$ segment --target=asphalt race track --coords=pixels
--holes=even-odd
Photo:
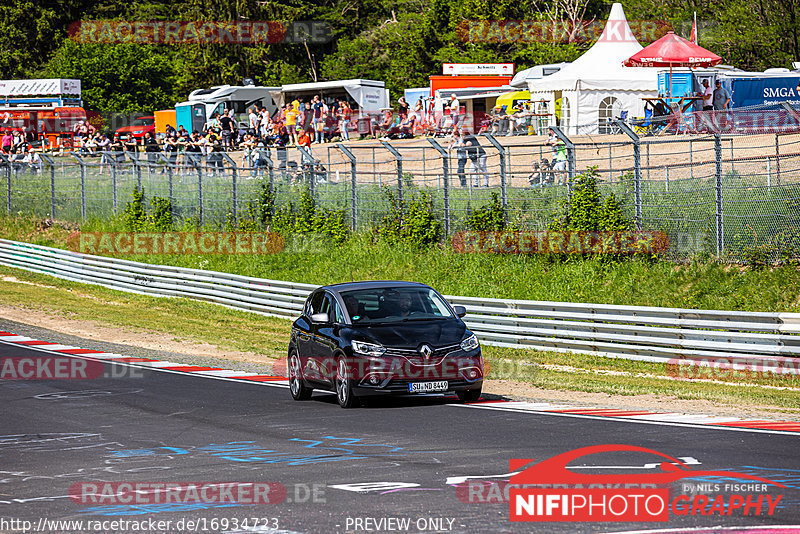
[[[95,378],[50,380],[0,380],[0,532],[46,531],[95,532],[87,528],[56,529],[50,521],[172,521],[168,528],[118,529],[122,532],[462,532],[614,532],[720,526],[800,525],[800,433],[722,429],[490,409],[493,404],[459,405],[455,398],[424,397],[377,401],[356,410],[342,410],[331,394],[319,393],[307,402],[294,402],[283,382],[243,382],[94,361],[91,365],[106,375]],[[512,459],[528,460],[513,465],[532,464],[581,447],[607,444],[633,445],[654,450],[686,462],[693,470],[721,470],[748,473],[783,483],[787,488],[766,487],[747,492],[724,485],[749,481],[726,478],[693,477],[673,482],[671,496],[708,494],[709,504],[719,495],[782,496],[769,516],[765,504],[759,516],[737,509],[709,511],[707,505],[681,516],[670,511],[668,522],[509,522],[509,502],[501,502]],[[144,502],[127,503],[111,494],[101,501],[91,488],[116,487],[103,483],[198,484],[209,483],[252,483],[269,487],[270,495],[281,502],[253,504],[227,501],[155,502],[154,493],[142,493]],[[598,454],[569,463],[570,470],[588,475],[620,473],[632,477],[660,472],[660,458],[639,451]],[[52,358],[54,354],[0,341],[0,362]],[[91,354],[66,357],[85,362]]]

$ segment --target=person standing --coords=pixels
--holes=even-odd
[[[147,154],[148,163],[152,172],[153,167],[157,160],[157,154],[161,152],[161,148],[158,143],[152,131],[148,131],[145,135],[144,142],[145,153]]]
[[[413,111],[416,117],[415,123],[417,128],[421,129],[424,122],[424,101],[422,96],[420,96],[413,109]]]
[[[259,118],[256,112],[256,107],[251,107],[249,111],[248,119],[249,123],[249,129],[248,133],[254,136],[258,135],[259,125]]]
[[[292,104],[287,104],[285,114],[285,122],[291,145],[296,144],[296,127],[298,115],[298,111],[294,108]]]
[[[348,128],[351,116],[351,109],[349,105],[346,101],[342,101],[339,108],[340,112],[339,117],[339,127],[341,138],[346,141],[350,139],[349,134]]]
[[[477,138],[473,135],[464,136],[464,142],[467,148],[467,152],[468,156],[471,161],[471,166],[470,173],[471,173],[474,187],[480,187],[480,178],[483,177],[483,187],[488,187],[489,183],[487,165],[487,155],[485,150],[480,144]]]
[[[723,110],[728,109],[730,102],[731,97],[729,92],[722,86],[720,80],[715,80],[715,88],[713,92],[713,110]]]
[[[459,179],[461,187],[467,187],[467,179],[465,171],[467,159],[468,159],[467,153],[467,149],[464,142],[463,136],[460,131],[457,130],[454,134],[453,141],[448,149],[449,152],[454,148],[456,149],[457,161],[457,175]]]
[[[459,117],[460,109],[460,103],[455,93],[451,94],[451,99],[448,108],[450,112],[451,117],[454,131],[459,128],[459,123],[460,115]]]
[[[322,120],[324,109],[324,105],[319,95],[315,95],[312,101],[312,106],[313,114],[312,123],[314,127],[315,135],[315,143],[321,143],[322,141],[323,125]]]
[[[708,111],[713,110],[713,106],[714,90],[710,85],[709,80],[705,79],[702,83],[704,89],[702,93],[702,111]]]
[[[228,150],[232,147],[233,130],[234,122],[229,113],[225,110],[219,120],[221,130],[222,138],[222,146],[224,150]]]
[[[305,102],[303,108],[303,112],[302,127],[303,131],[307,131],[312,128],[313,118],[313,110],[310,102]]]

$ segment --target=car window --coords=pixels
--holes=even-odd
[[[308,313],[309,316],[320,312],[324,301],[325,293],[321,291],[311,296],[310,303]]]
[[[453,317],[449,307],[441,296],[430,288],[418,287],[400,287],[396,288],[384,288],[349,291],[342,294],[347,312],[354,324],[366,323],[395,322],[418,319],[423,320],[449,318]]]

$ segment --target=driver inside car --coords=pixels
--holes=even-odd
[[[398,310],[398,316],[405,317],[411,314],[412,310],[412,298],[408,295],[400,295],[397,302]]]

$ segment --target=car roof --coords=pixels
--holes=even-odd
[[[359,281],[355,282],[349,282],[327,285],[319,289],[324,289],[339,293],[353,290],[376,289],[398,288],[403,287],[430,288],[425,284],[416,282],[400,281]]]

